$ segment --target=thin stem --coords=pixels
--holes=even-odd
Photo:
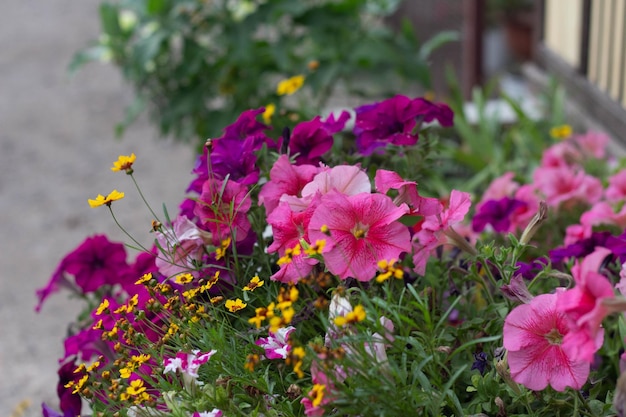
[[[144,203],[147,207],[151,213],[155,220],[160,221],[158,217],[149,204],[142,192],[133,174],[129,174],[138,192]]]
[[[119,229],[127,236],[140,248],[144,251],[149,253],[150,251],[143,245],[132,236],[119,222],[114,214],[114,213],[110,205],[108,207],[112,217]]]

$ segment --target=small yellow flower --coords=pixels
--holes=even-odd
[[[193,279],[194,279],[192,275],[188,273],[184,273],[177,275],[175,278],[175,282],[179,284],[187,284],[193,281]]]
[[[391,261],[383,260],[380,261],[376,264],[381,271],[376,278],[377,283],[381,283],[393,276],[394,278],[398,279],[402,279],[404,274],[403,270],[395,266],[396,259],[389,260]]]
[[[285,250],[285,255],[280,258],[277,262],[277,265],[282,266],[283,264],[287,264],[291,263],[294,257],[297,256],[301,255],[301,247],[299,243],[293,248],[289,248]]]
[[[320,239],[322,240],[316,240],[315,244],[308,247],[305,251],[306,254],[310,256],[319,255],[321,255],[326,244],[326,240],[324,239]]]
[[[366,313],[362,305],[357,305],[352,312],[348,312],[345,316],[339,316],[335,318],[334,322],[336,326],[341,327],[345,326],[345,325],[363,321],[366,317]]]
[[[95,208],[104,205],[110,206],[112,202],[124,198],[124,192],[119,192],[116,190],[114,190],[105,197],[99,194],[95,199],[88,199],[88,202],[91,208]]]
[[[145,273],[140,279],[135,282],[135,284],[140,285],[138,284],[143,284],[150,281],[152,278],[152,273]]]
[[[279,82],[277,88],[276,92],[279,96],[286,95],[290,95],[294,93],[300,89],[304,83],[305,78],[304,75],[297,75],[287,79],[283,80]]]
[[[132,171],[132,166],[136,159],[134,152],[129,156],[121,155],[117,158],[119,159],[113,163],[112,171],[120,171],[124,170],[128,174],[132,174],[133,170]]]
[[[108,309],[110,305],[109,300],[105,298],[101,303],[98,308],[97,307],[96,314],[97,316],[102,314]]]
[[[325,224],[320,227],[320,231],[324,234],[328,236],[330,236],[330,232],[329,227]]]
[[[311,403],[313,407],[317,407],[321,404],[324,397],[324,393],[326,386],[323,384],[315,384],[312,389],[309,393],[308,395],[311,400]]]
[[[238,298],[235,300],[227,300],[225,304],[225,307],[231,312],[235,312],[241,310],[247,306],[247,304],[242,301],[242,300]]]
[[[246,363],[244,364],[244,368],[249,371],[253,372],[256,366],[260,362],[260,358],[258,354],[249,354],[246,359]]]
[[[255,309],[255,317],[249,318],[248,322],[256,325],[256,328],[260,328],[262,322],[267,318],[268,314],[268,309],[264,307],[260,307]]]
[[[246,286],[244,286],[243,290],[246,291],[253,291],[257,288],[263,286],[264,282],[264,281],[259,279],[258,275],[255,275]]]
[[[224,257],[226,253],[226,249],[230,246],[231,242],[231,238],[229,236],[229,238],[222,240],[220,244],[220,247],[216,248],[216,260],[221,260],[219,259],[225,258]]]
[[[262,113],[262,117],[263,119],[266,124],[270,124],[272,116],[275,114],[276,107],[275,104],[271,103],[267,105],[266,104],[264,112]]]
[[[572,127],[567,124],[563,124],[565,125],[556,126],[550,129],[550,136],[555,139],[559,140],[568,138],[572,135],[573,131]]]
[[[126,392],[128,395],[135,396],[140,394],[146,391],[146,387],[143,386],[143,381],[139,379],[130,382],[130,386],[126,388]]]

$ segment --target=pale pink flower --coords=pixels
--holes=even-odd
[[[563,349],[569,357],[578,360],[583,360],[591,363],[595,352],[602,346],[604,333],[601,327],[602,321],[610,312],[602,303],[605,298],[614,298],[614,290],[612,285],[606,277],[599,272],[601,264],[607,256],[612,253],[609,249],[598,247],[595,251],[574,265],[571,272],[576,284],[574,288],[558,294],[557,308],[565,315],[570,330],[563,340]]]
[[[621,265],[620,274],[619,272],[620,280],[615,286],[616,289],[624,296],[626,296],[626,262]]]
[[[622,201],[626,200],[626,169],[620,171],[614,175],[608,178],[608,185],[605,191],[605,197],[607,201],[614,202]]]
[[[310,182],[319,171],[319,168],[312,165],[293,165],[289,160],[288,155],[281,155],[271,168],[270,173],[270,180],[264,185],[259,193],[259,205],[265,206],[267,216],[275,209],[283,195],[297,197],[301,197],[301,192],[304,186]]]
[[[346,195],[355,195],[361,193],[371,193],[371,184],[368,176],[359,166],[347,165],[338,165],[330,169],[321,171],[314,177],[312,181],[305,185],[302,191],[302,197],[313,196],[319,193],[323,195],[328,193],[333,190]]]
[[[573,142],[566,140],[555,144],[546,149],[542,154],[541,167],[546,168],[554,168],[567,167],[578,164],[583,158],[583,156],[578,148],[574,144]]]
[[[508,352],[507,357],[512,379],[532,390],[538,391],[546,388],[548,384],[558,391],[564,391],[567,386],[580,390],[588,378],[590,367],[588,362],[573,358],[566,353],[562,347],[563,338],[567,336],[569,329],[564,313],[556,308],[557,294],[543,294],[533,298],[529,303],[518,306],[509,313],[505,320],[503,331],[503,343]]]
[[[254,343],[265,350],[265,356],[269,359],[286,359],[292,347],[288,344],[289,336],[295,331],[295,327],[291,326],[287,327],[281,328],[275,333],[270,332],[268,338],[260,338]]]
[[[314,212],[309,225],[309,236],[311,241],[326,240],[326,245],[322,255],[329,271],[343,279],[353,277],[361,281],[369,281],[375,276],[377,269],[377,262],[381,260],[399,259],[402,253],[410,251],[410,235],[407,227],[396,221],[408,211],[407,206],[397,207],[390,198],[384,195],[364,193],[348,196],[335,191],[332,191],[322,197],[321,203]],[[321,231],[322,225],[328,228],[330,236]]]
[[[381,169],[376,171],[375,180],[375,187],[378,192],[385,194],[391,189],[397,190],[398,194],[394,201],[395,205],[407,204],[411,210],[410,214],[418,214],[424,216],[429,216],[438,214],[441,210],[441,205],[436,198],[429,198],[420,196],[417,189],[417,183],[412,181],[406,181],[395,172]]]
[[[581,224],[590,228],[594,226],[606,224],[607,225],[615,225],[622,229],[626,227],[626,205],[622,206],[619,212],[615,213],[613,206],[607,202],[603,201],[596,204],[589,210],[581,215],[580,220]]]
[[[563,208],[568,208],[577,203],[587,204],[591,205],[597,202],[601,198],[603,190],[602,184],[600,180],[592,176],[588,175],[583,170],[577,170],[567,167],[558,167],[556,168],[537,168],[533,174],[534,183],[539,191],[544,194],[547,204],[552,207],[557,208],[560,206]]]
[[[166,253],[161,253],[156,258],[155,263],[160,272],[167,277],[171,277],[183,273],[193,273],[205,252],[205,244],[212,244],[212,238],[210,233],[200,229],[191,221],[185,216],[180,216],[175,219],[172,225],[171,229],[164,227],[162,232],[156,232],[157,241],[160,247]]]
[[[584,155],[591,155],[595,158],[600,159],[605,158],[606,154],[606,146],[608,145],[610,138],[604,133],[591,131],[584,134],[578,134],[573,136],[572,139],[578,146]]]

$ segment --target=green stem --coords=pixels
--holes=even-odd
[[[149,204],[141,190],[133,174],[131,174],[133,173],[129,174],[138,192],[144,203],[147,207],[156,221],[160,221],[158,217]]]
[[[119,222],[114,214],[114,213],[110,205],[108,207],[112,217],[119,229],[128,237],[140,248],[144,251],[149,253],[150,251],[143,245],[134,238]]]

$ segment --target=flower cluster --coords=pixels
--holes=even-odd
[[[38,291],[38,311],[48,296],[64,287],[87,300],[87,307],[66,339],[58,389],[62,416],[78,416],[85,398],[96,415],[197,417],[247,414],[271,416],[374,415],[462,415],[484,413],[513,416],[544,407],[564,415],[610,409],[624,338],[626,300],[617,294],[626,288],[626,275],[619,262],[625,262],[622,210],[626,195],[619,182],[624,175],[618,164],[603,166],[606,138],[598,134],[574,135],[549,147],[529,178],[513,172],[504,172],[478,196],[466,191],[430,186],[444,181],[430,164],[437,156],[418,157],[434,150],[429,132],[452,126],[453,112],[444,104],[400,96],[280,128],[276,134],[264,107],[245,112],[217,138],[208,140],[193,169],[194,178],[176,216],[157,216],[152,209],[154,242],[129,263],[125,247],[100,235],[89,237],[61,261],[47,286]],[[112,214],[124,194],[116,192],[88,201],[91,207],[106,205]],[[135,184],[134,155],[119,157],[111,170],[125,172]],[[281,87],[282,95],[300,87],[296,76]],[[44,415],[58,415],[47,404]],[[570,133],[560,128],[559,138]],[[599,375],[614,383],[601,383]]]

